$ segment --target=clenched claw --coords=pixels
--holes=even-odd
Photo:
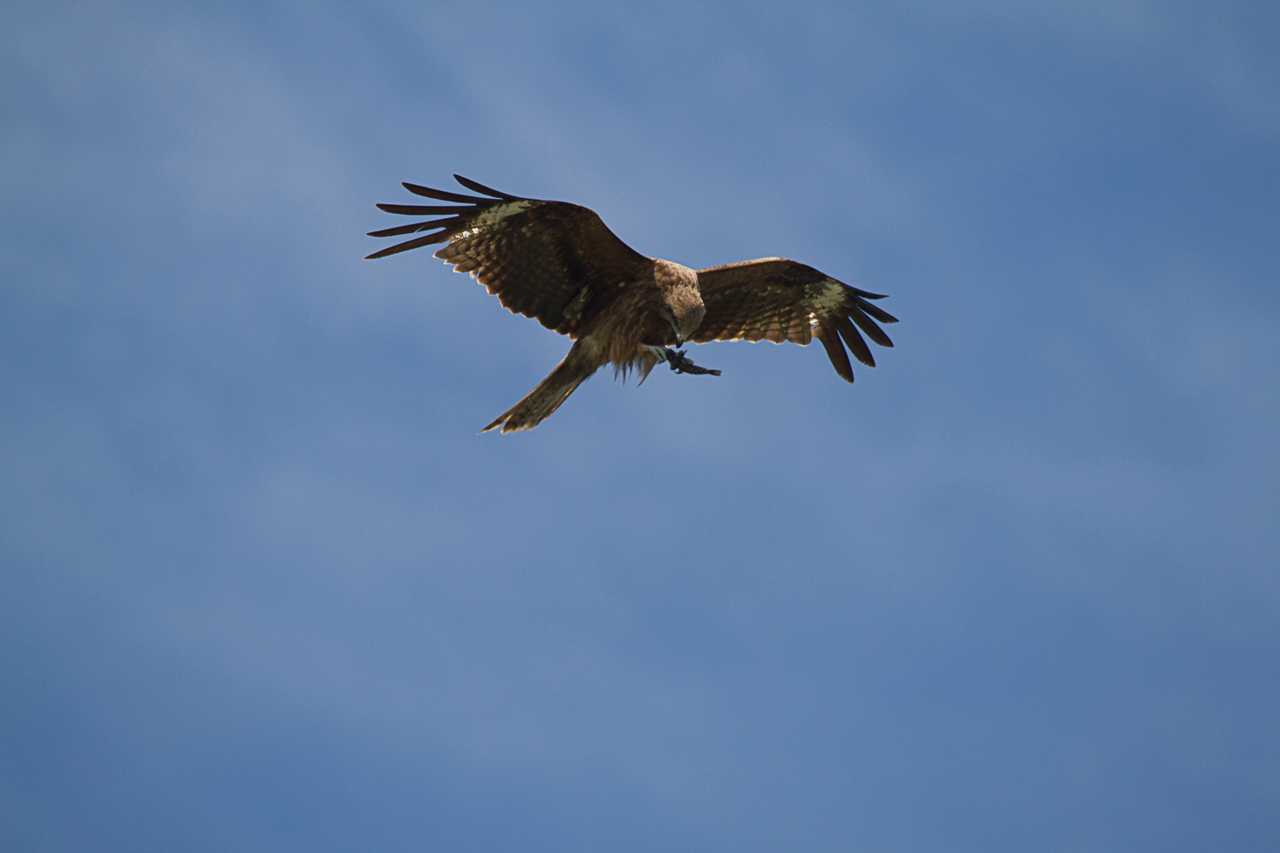
[[[674,372],[684,374],[721,376],[721,370],[706,368],[697,365],[681,350],[674,350],[670,348],[664,348],[664,355],[670,368]]]

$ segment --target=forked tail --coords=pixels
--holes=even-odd
[[[580,342],[575,342],[567,355],[548,376],[527,395],[483,429],[483,433],[499,427],[502,433],[531,429],[555,412],[580,384],[592,375],[598,367],[585,353]]]

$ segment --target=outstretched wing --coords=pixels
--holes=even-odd
[[[881,346],[893,347],[891,339],[875,322],[894,323],[897,319],[869,301],[884,296],[850,287],[806,265],[782,258],[763,258],[699,270],[697,274],[706,313],[692,340],[699,343],[715,340],[788,341],[807,346],[814,337],[822,343],[837,373],[848,382],[854,381],[853,370],[841,339],[858,360],[869,366],[875,366],[874,357],[859,331]]]
[[[550,329],[572,336],[589,301],[620,282],[635,280],[649,261],[615,236],[593,210],[574,204],[518,197],[495,190],[456,174],[455,180],[481,197],[434,189],[406,182],[402,186],[417,195],[452,204],[438,205],[377,204],[378,208],[391,214],[439,218],[368,232],[373,237],[420,235],[368,255],[370,260],[433,244],[446,243],[434,254],[461,272],[469,272],[509,310],[534,318]]]

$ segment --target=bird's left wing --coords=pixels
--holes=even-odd
[[[858,360],[871,367],[876,363],[860,331],[877,344],[892,348],[892,341],[876,322],[893,323],[898,319],[870,302],[884,296],[850,287],[806,265],[782,258],[765,258],[698,270],[698,283],[707,313],[691,339],[699,343],[717,340],[792,342],[807,346],[814,337],[822,343],[838,375],[851,383],[855,376],[842,340]]]
[[[546,327],[573,337],[588,299],[621,282],[634,280],[650,261],[614,235],[595,212],[582,206],[565,202],[523,198],[498,191],[459,175],[453,176],[463,186],[483,196],[469,195],[404,183],[404,187],[416,195],[452,204],[440,205],[377,204],[377,208],[392,214],[436,218],[369,232],[372,237],[419,235],[366,256],[375,259],[433,244],[445,243],[434,255],[461,272],[469,272],[510,310],[536,319]]]

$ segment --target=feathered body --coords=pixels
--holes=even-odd
[[[405,183],[410,192],[453,205],[378,204],[388,213],[441,218],[369,232],[376,237],[423,234],[369,255],[377,258],[436,243],[446,243],[434,254],[461,272],[469,272],[511,311],[528,316],[575,341],[565,359],[532,392],[484,428],[506,432],[532,428],[556,410],[578,385],[607,363],[623,376],[635,369],[644,378],[656,364],[673,356],[670,345],[717,340],[790,341],[806,346],[815,336],[821,341],[838,375],[852,383],[854,374],[842,341],[861,363],[876,364],[859,330],[883,347],[893,344],[876,322],[891,323],[897,319],[868,301],[883,296],[850,287],[803,264],[780,258],[767,258],[696,270],[671,261],[642,256],[616,237],[592,210],[575,204],[511,196],[455,174],[461,185],[482,195],[472,196]]]

